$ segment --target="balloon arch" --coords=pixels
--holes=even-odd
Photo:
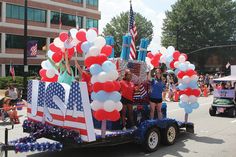
[[[106,41],[104,37],[100,36],[99,37],[96,29],[90,29],[87,31],[83,29],[78,30],[74,28],[69,30],[69,32],[63,32],[59,34],[50,45],[47,54],[47,59],[41,63],[42,68],[39,73],[42,81],[51,82],[57,82],[59,75],[59,67],[65,56],[65,52],[68,52],[68,58],[71,59],[75,52],[84,55],[85,59],[84,63],[86,67],[90,69],[91,75],[91,82],[93,85],[93,91],[91,95],[93,101],[91,104],[92,109],[94,112],[94,116],[97,120],[101,121],[105,120],[114,121],[118,120],[120,117],[119,111],[122,109],[122,105],[120,101],[121,97],[120,92],[119,94],[120,85],[117,79],[119,76],[116,66],[113,62],[108,59],[113,50],[112,46],[106,45]],[[162,47],[160,51],[156,53],[149,52],[147,55],[146,60],[144,59],[149,70],[153,69],[154,67],[158,67],[159,63],[165,63],[169,69],[174,69],[175,73],[178,78],[180,94],[180,99],[179,106],[184,109],[186,114],[190,114],[193,110],[198,108],[197,98],[200,94],[197,84],[198,76],[195,70],[195,66],[188,61],[187,60],[187,55],[178,51],[172,46],[166,48]]]

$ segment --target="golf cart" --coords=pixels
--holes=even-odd
[[[236,115],[236,110],[235,93],[235,88],[236,76],[230,75],[230,76],[219,78],[214,80],[215,83],[223,85],[223,88],[221,89],[215,89],[214,92],[214,97],[213,102],[209,110],[209,114],[212,116],[214,116],[217,114],[224,114],[230,117],[235,117]],[[224,86],[227,82],[230,83],[235,86],[233,87],[225,89]]]

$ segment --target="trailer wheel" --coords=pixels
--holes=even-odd
[[[216,110],[211,107],[210,106],[209,111],[210,116],[216,116]]]
[[[159,145],[160,145],[160,132],[158,128],[153,128],[149,130],[148,131],[146,135],[145,140],[143,144],[144,149],[148,152],[153,152],[157,150]]]
[[[230,108],[228,112],[228,116],[234,118],[236,115],[236,109],[234,108]]]
[[[170,124],[170,126],[169,124],[165,130],[164,129],[163,136],[163,143],[166,145],[173,145],[175,143],[177,132],[177,128],[175,124]]]

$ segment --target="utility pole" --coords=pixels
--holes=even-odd
[[[23,84],[24,88],[23,91],[22,98],[26,100],[27,96],[27,80],[28,72],[27,57],[27,18],[28,20],[27,16],[27,12],[28,8],[27,10],[28,5],[27,4],[27,0],[25,0],[24,3],[24,60],[23,58],[24,65],[23,80]]]

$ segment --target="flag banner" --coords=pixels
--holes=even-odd
[[[28,105],[27,112],[28,120],[39,122],[46,123],[50,125],[57,126],[76,131],[80,133],[82,140],[88,142],[95,141],[95,135],[90,104],[89,99],[88,92],[81,92],[83,91],[87,91],[87,86],[85,82],[73,82],[71,86],[63,83],[54,83],[44,82],[36,80],[32,80],[28,82],[28,90],[27,99]]]
[[[9,73],[12,77],[13,80],[15,80],[15,74],[14,65],[13,67],[12,63],[10,63]]]
[[[30,57],[37,57],[37,41],[35,40],[30,40],[32,41],[28,41],[27,44],[27,56]]]
[[[136,51],[135,42],[137,35],[137,30],[135,22],[134,13],[132,8],[132,4],[130,4],[130,10],[129,25],[129,32],[132,38],[131,40],[130,51],[130,59],[132,60],[136,59]]]

